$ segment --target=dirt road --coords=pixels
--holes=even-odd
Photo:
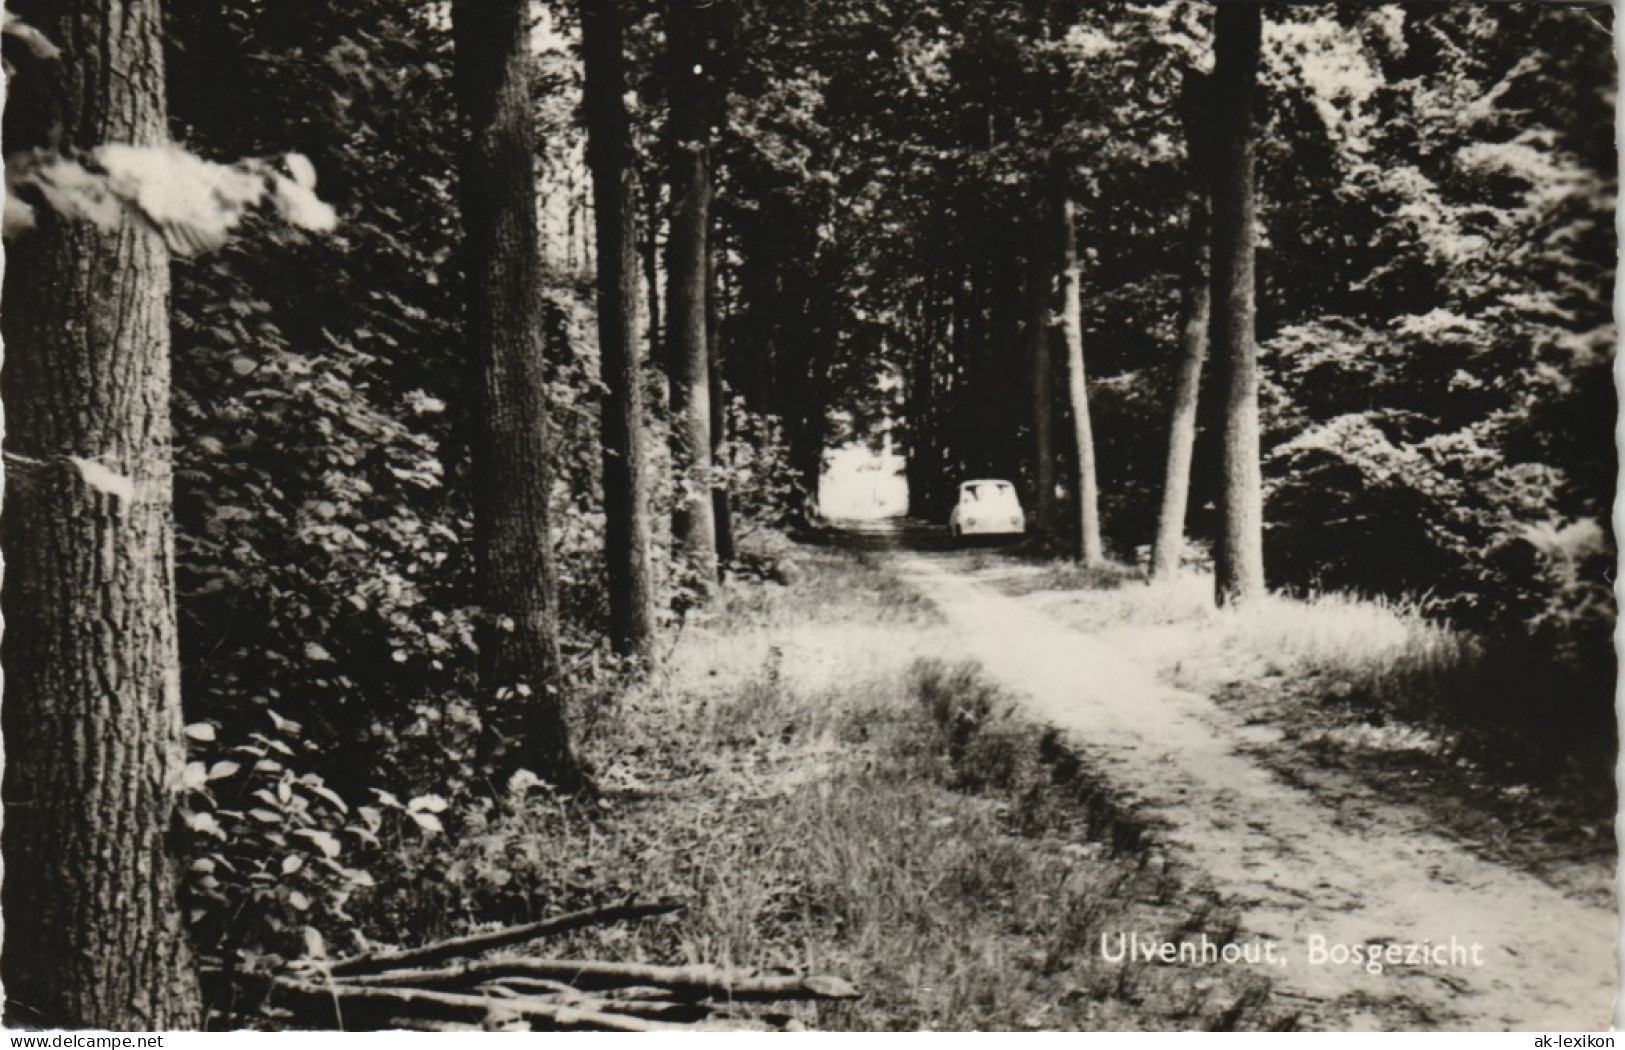
[[[1243,754],[1255,734],[1206,698],[1172,689],[1107,637],[1082,633],[954,571],[953,557],[899,552],[887,555],[894,570],[936,604],[963,641],[963,653],[1027,705],[1033,719],[1060,728],[1101,772],[1165,826],[1161,837],[1189,868],[1204,873],[1245,918],[1235,941],[1274,943],[1279,962],[1258,964],[1287,996],[1300,996],[1329,1026],[1354,1029],[1574,1030],[1607,1028],[1614,1016],[1616,919],[1614,913],[1570,898],[1534,878],[1475,857],[1460,845],[1420,827],[1415,815],[1377,812],[1350,819],[1307,790],[1285,783]],[[1368,958],[1373,946],[1393,946],[1379,974],[1355,960]],[[1155,938],[1160,931],[1120,931]]]

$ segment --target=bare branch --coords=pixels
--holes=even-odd
[[[369,1005],[387,1011],[391,1017],[399,1017],[399,1011],[408,1011],[408,1017],[395,1023],[436,1027],[447,1020],[488,1024],[508,1018],[543,1021],[556,1029],[635,1032],[693,1030],[693,1026],[672,1024],[526,997],[500,998],[419,988],[387,988],[341,983],[326,985],[280,980],[274,986],[283,997],[292,1001],[281,1004],[292,1009],[331,1009],[337,1000],[348,1010]]]
[[[453,938],[416,948],[363,954],[335,962],[331,969],[335,977],[371,974],[407,967],[432,965],[450,959],[473,955],[583,928],[631,919],[638,919],[678,912],[684,905],[671,900],[638,903],[630,900],[621,904],[576,912],[532,923]]]
[[[857,998],[859,993],[848,981],[829,976],[739,974],[712,966],[664,966],[579,960],[506,957],[436,969],[403,970],[351,978],[351,984],[373,987],[469,987],[485,982],[521,978],[538,978],[565,983],[582,990],[605,990],[637,985],[657,986],[683,999],[715,998],[734,1001],[830,1000]]]

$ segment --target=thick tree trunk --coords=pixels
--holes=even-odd
[[[1212,344],[1218,389],[1223,397],[1222,481],[1219,531],[1215,553],[1216,598],[1221,605],[1247,601],[1265,594],[1262,543],[1262,496],[1258,396],[1259,381],[1255,335],[1255,255],[1256,221],[1253,109],[1262,32],[1262,13],[1258,3],[1219,4],[1216,15],[1214,87],[1215,109],[1215,176],[1213,193]]]
[[[453,5],[457,99],[468,134],[460,158],[461,200],[466,248],[466,333],[473,376],[472,463],[475,561],[481,616],[479,640],[484,763],[501,777],[523,767],[563,786],[575,787],[581,777],[569,747],[558,685],[557,605],[548,517],[550,482],[541,262],[536,211],[527,6],[524,0],[456,0]]]
[[[6,486],[4,513],[4,951],[1,957],[8,1026],[153,1030],[196,1028],[202,1020],[197,977],[180,910],[178,865],[165,847],[184,760],[174,585],[167,254],[159,235],[128,223],[111,232],[41,214],[40,227],[7,244],[3,305]],[[156,144],[167,140],[160,14],[153,0],[58,0],[14,10],[62,49],[56,115],[65,144],[86,149],[104,143]]]
[[[650,556],[650,528],[643,450],[643,395],[633,317],[637,286],[633,174],[629,154],[629,124],[624,102],[625,86],[620,0],[580,0],[585,77],[584,109],[588,131],[588,162],[593,175],[596,234],[598,321],[602,380],[607,392],[600,413],[611,643],[618,652],[647,658],[653,654],[654,626]]]
[[[1055,455],[1053,432],[1054,407],[1051,341],[1051,319],[1052,267],[1049,258],[1037,257],[1028,261],[1025,277],[1025,332],[1028,348],[1030,375],[1030,414],[1033,441],[1032,448],[1034,494],[1032,532],[1045,544],[1052,542],[1056,534],[1057,518]]]
[[[1074,485],[1076,524],[1075,555],[1084,566],[1093,567],[1105,562],[1099,518],[1095,455],[1088,400],[1083,341],[1081,305],[1081,277],[1078,259],[1074,207],[1070,198],[1063,195],[1059,202],[1057,218],[1061,243],[1061,323],[1067,354],[1068,399],[1073,423],[1076,474]]]
[[[673,466],[677,492],[672,532],[678,555],[687,565],[697,586],[710,590],[717,578],[716,524],[711,494],[712,438],[707,295],[712,186],[704,99],[709,75],[708,58],[695,0],[670,0],[667,21],[672,77],[670,101],[672,218],[668,246],[668,359],[671,383]]]
[[[1209,272],[1210,151],[1205,146],[1209,132],[1205,118],[1207,77],[1189,74],[1181,100],[1182,117],[1186,134],[1190,185],[1187,191],[1187,238],[1189,258],[1181,302],[1179,354],[1172,401],[1164,488],[1152,558],[1152,578],[1165,579],[1177,574],[1183,549],[1195,436],[1201,371],[1207,353],[1211,310],[1211,286]]]

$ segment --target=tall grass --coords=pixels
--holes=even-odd
[[[1326,593],[1306,600],[1269,596],[1215,619],[1224,644],[1241,646],[1266,658],[1271,672],[1324,677],[1341,698],[1356,696],[1376,702],[1394,702],[1411,694],[1420,682],[1441,682],[1469,674],[1482,658],[1482,652],[1467,636],[1424,618],[1414,607],[1385,600]]]

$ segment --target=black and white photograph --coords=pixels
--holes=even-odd
[[[1610,1046],[1617,1013],[1616,8],[1608,2],[1263,2],[1242,0],[7,0],[4,7],[3,411],[0,978],[10,1045],[78,1046],[60,1032],[127,1033],[135,1050],[197,1032],[1529,1032],[1532,1045]]]

